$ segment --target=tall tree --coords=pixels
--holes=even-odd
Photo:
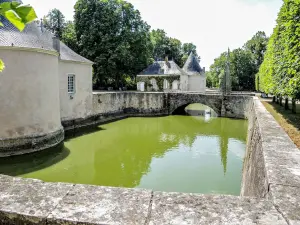
[[[239,91],[251,91],[255,89],[255,78],[256,70],[254,61],[253,56],[249,51],[240,48],[233,50],[230,54],[230,72],[232,85],[232,90]],[[227,56],[227,52],[223,52],[219,57],[215,59],[214,63],[210,67],[210,74],[209,72],[211,82],[213,87],[220,87],[221,81],[223,79],[226,69]]]
[[[52,9],[43,19],[43,21],[45,28],[51,31],[55,34],[54,35],[60,38],[62,38],[63,31],[65,27],[66,23],[65,22],[65,18],[61,11],[57,9]]]
[[[80,51],[79,50],[75,29],[74,23],[71,21],[67,21],[65,26],[63,30],[61,40],[69,47],[76,52]]]
[[[256,69],[256,73],[258,73],[260,67],[264,59],[264,56],[266,51],[269,38],[266,36],[265,32],[261,31],[258,31],[250,40],[245,43],[244,48],[252,53]],[[260,83],[258,74],[257,74],[256,75],[256,90],[259,90],[259,83]]]
[[[290,0],[284,0],[283,4],[278,15],[277,24],[274,30],[268,45],[266,56],[259,72],[259,76],[261,81],[260,90],[280,96],[288,96],[293,99],[293,110],[295,113],[295,100],[300,98],[300,53],[300,34],[299,30],[300,22],[300,1]]]
[[[135,10],[132,4],[122,0],[78,0],[75,6],[75,29],[80,51],[82,55],[95,62],[94,67],[94,83],[98,86],[107,86],[112,85],[118,87],[129,75],[134,76],[143,69],[151,62],[152,50],[152,46],[149,32],[150,26],[145,22],[141,18],[139,11]]]
[[[156,29],[158,30],[152,30],[150,36],[151,34],[151,41],[153,45],[153,56],[155,60],[162,60],[169,54],[171,50],[169,44],[169,38],[166,34],[164,30],[160,29]]]
[[[230,54],[230,70],[233,90],[237,90],[240,91],[245,90],[252,91],[256,89],[255,87],[258,86],[259,79],[257,79],[257,84],[256,86],[255,80],[256,76],[263,61],[265,53],[267,48],[268,38],[263,31],[259,31],[249,40],[245,43],[243,47],[233,50]],[[224,52],[216,59],[214,63],[210,68],[211,72],[210,74],[211,78],[213,87],[219,87],[217,80],[220,79],[225,72],[226,64],[226,53]]]
[[[186,43],[182,44],[180,40],[176,39],[177,38],[168,37],[164,30],[160,29],[156,29],[158,30],[152,30],[151,33],[151,40],[154,48],[153,53],[153,58],[156,60],[164,60],[165,57],[168,56],[168,58],[172,59],[182,68],[187,59],[190,53],[193,52],[196,57],[200,58],[197,53],[196,46],[192,43]]]
[[[258,31],[252,38],[246,42],[243,48],[246,50],[250,51],[253,55],[253,59],[255,60],[255,63],[257,70],[258,71],[261,64],[262,64],[264,57],[264,55],[266,51],[269,38],[266,36],[265,32],[261,31]]]

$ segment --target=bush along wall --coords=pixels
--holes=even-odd
[[[158,87],[158,91],[163,91],[164,89],[164,80],[166,80],[169,82],[169,86],[170,90],[173,82],[173,81],[177,80],[180,81],[180,75],[173,75],[169,76],[138,76],[137,78],[137,82],[144,82],[145,84],[145,90],[153,90],[152,84],[149,82],[153,79],[155,79]]]

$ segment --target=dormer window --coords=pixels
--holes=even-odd
[[[74,94],[75,92],[75,75],[73,74],[68,74],[68,93],[70,94]]]

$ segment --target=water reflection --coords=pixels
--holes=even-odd
[[[41,179],[47,181],[80,183],[113,186],[150,188],[155,190],[209,193],[222,193],[239,194],[242,164],[242,158],[236,155],[244,155],[247,126],[247,121],[216,118],[206,121],[203,117],[171,116],[157,118],[130,118],[101,126],[99,131],[71,139],[65,142],[66,149],[70,149],[70,154],[66,157],[62,157],[57,160],[53,160],[53,155],[48,155],[50,163],[36,163],[33,161],[8,163],[4,162],[0,164],[0,172],[3,173]],[[47,162],[47,157],[39,160]]]

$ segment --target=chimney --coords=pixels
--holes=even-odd
[[[59,37],[54,36],[52,39],[53,39],[53,47],[60,55],[60,41]]]
[[[168,68],[171,68],[171,66],[169,62],[168,56],[165,56],[165,62]]]

